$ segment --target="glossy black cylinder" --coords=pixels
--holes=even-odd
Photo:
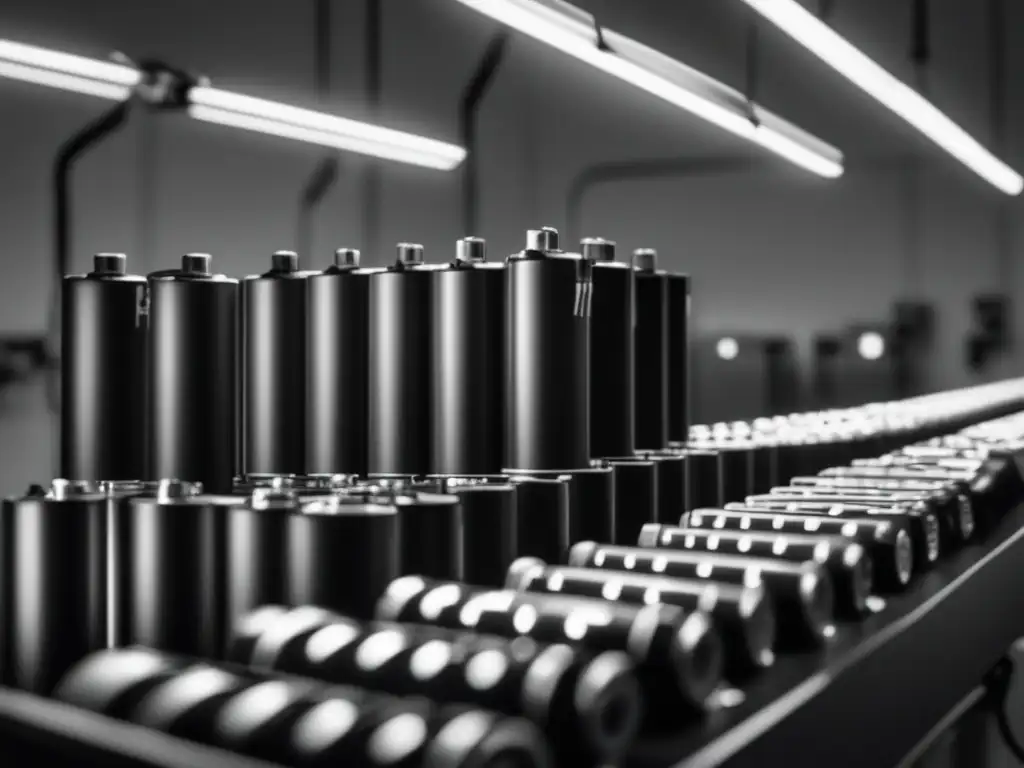
[[[434,273],[435,300],[433,304],[432,431],[433,438],[431,471],[438,474],[459,475],[490,475],[500,473],[504,466],[505,434],[505,374],[504,370],[505,310],[505,266],[498,263],[456,263]]]
[[[630,545],[635,542],[642,526],[657,520],[658,502],[658,475],[656,462],[632,458],[622,458],[609,461],[615,472],[616,514],[614,543]]]
[[[306,441],[305,433],[307,286],[307,273],[298,271],[298,259],[278,259],[275,253],[274,269],[263,274],[249,276],[241,283],[242,335],[242,441],[241,472],[246,473],[302,474],[306,470],[305,453]]]
[[[92,273],[65,276],[62,286],[61,335],[60,442],[59,477],[77,480],[139,480],[145,476],[145,420],[147,308],[147,284],[144,277],[123,274],[123,258],[98,256]],[[111,261],[115,269],[106,266]]]
[[[10,541],[4,547],[9,558],[4,564],[4,591],[10,603],[7,613],[10,623],[2,628],[9,646],[6,653],[10,668],[5,676],[12,686],[43,695],[49,695],[64,673],[85,655],[105,647],[107,639],[108,584],[107,559],[107,497],[100,493],[86,493],[63,499],[39,495],[5,500],[3,514]]]
[[[722,475],[718,452],[713,450],[699,449],[687,449],[686,456],[689,484],[689,504],[691,508],[714,507],[724,503],[724,489],[722,485]]]
[[[368,473],[383,475],[423,475],[431,472],[431,405],[432,363],[431,359],[433,274],[427,267],[401,265],[371,275],[369,299],[368,376]]]
[[[691,291],[690,276],[670,272],[667,276],[667,350],[668,372],[667,397],[668,441],[673,442],[684,442],[688,439],[691,403],[690,392],[690,333]]]
[[[669,430],[668,311],[668,280],[665,272],[638,268],[635,272],[636,318],[635,333],[635,448],[643,450],[660,450],[667,447]]]
[[[593,651],[625,651],[632,657],[645,696],[647,725],[656,728],[677,726],[686,712],[700,711],[720,678],[722,663],[722,644],[707,615],[668,605],[638,606],[604,600],[504,590],[491,592],[453,582],[435,582],[411,577],[393,582],[377,605],[377,617],[384,620],[407,621],[457,629],[467,629],[508,637],[525,636],[540,642],[579,644]],[[516,618],[522,613],[533,617],[529,624]],[[443,605],[434,600],[434,595],[444,594]]]
[[[574,470],[570,475],[570,541],[589,539],[606,541],[614,539],[617,516],[616,487],[616,471],[608,462],[595,460],[590,468],[583,470]]]
[[[558,561],[571,544],[570,514],[571,478],[567,475],[553,475],[546,477],[513,474],[509,478],[516,488],[517,506],[517,556],[532,556],[551,561]]]
[[[457,496],[461,507],[463,569],[461,578],[469,583],[496,587],[502,584],[507,567],[517,558],[518,538],[517,487],[504,477],[471,479],[467,478],[441,479],[440,489],[446,494]]]
[[[394,495],[392,502],[398,510],[398,518],[401,531],[400,574],[417,574],[433,578],[458,580],[464,578],[464,541],[463,512],[458,495],[422,492],[408,492]]]
[[[671,451],[663,452],[641,452],[638,456],[645,460],[653,461],[657,468],[657,507],[654,522],[666,522],[675,523],[686,509],[687,489],[686,475],[687,471],[686,458],[682,453]],[[602,540],[588,536],[580,538],[594,540]]]
[[[237,354],[237,281],[220,275],[183,270],[150,276],[150,338],[148,373],[148,479],[173,478],[202,483],[205,493],[231,493],[236,466]]]
[[[283,603],[288,598],[287,571],[288,538],[290,530],[289,518],[296,510],[280,507],[254,508],[250,502],[232,507],[227,513],[227,542],[226,549],[227,569],[225,609],[228,632],[239,618],[260,606]]]
[[[730,442],[717,444],[716,449],[718,454],[720,495],[717,501],[719,505],[731,502],[741,501],[754,492],[754,458],[750,445],[743,443]]]
[[[233,497],[194,496],[186,498],[140,497],[126,500],[122,508],[128,550],[120,553],[122,589],[125,601],[123,642],[127,645],[136,644],[172,653],[218,659],[223,652],[225,635],[226,537],[228,509],[241,501]]]
[[[398,511],[394,505],[369,503],[341,503],[322,501],[304,505],[301,513],[288,516],[288,603],[295,605],[316,605],[362,618],[371,616],[375,599],[400,572],[401,533]]]
[[[776,630],[775,610],[764,588],[716,584],[713,588],[701,581],[670,578],[664,576],[544,564],[538,560],[523,558],[508,572],[507,587],[523,591],[584,596],[642,605],[647,603],[652,593],[658,594],[658,602],[678,606],[691,611],[702,610],[711,614],[723,639],[726,671],[732,680],[742,680],[772,664]]]
[[[370,270],[350,269],[333,267],[307,278],[306,383],[305,413],[306,431],[306,472],[314,474],[344,473],[365,476],[367,472],[367,429],[368,311]]]
[[[625,456],[635,448],[634,408],[634,276],[629,264],[612,261],[598,261],[593,264],[593,294],[591,324],[590,373],[590,456],[597,457]]]
[[[507,266],[506,414],[508,444],[506,458],[506,467],[517,470],[565,471],[589,465],[589,398],[590,262],[562,253],[527,250],[508,258]]]
[[[777,635],[780,646],[792,649],[823,645],[833,624],[834,598],[831,580],[822,566],[811,562],[797,563],[694,552],[605,545],[592,542],[580,542],[571,549],[567,561],[570,566],[615,571],[623,571],[690,580],[700,580],[707,584],[723,583],[734,586],[764,585],[771,598],[777,613]]]

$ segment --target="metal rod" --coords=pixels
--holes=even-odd
[[[322,159],[307,180],[300,193],[296,239],[298,253],[304,258],[309,258],[314,250],[313,219],[314,211],[337,181],[340,165],[337,154],[332,152]],[[314,59],[317,96],[322,105],[327,101],[330,93],[331,73],[331,0],[317,0],[314,12]]]
[[[477,130],[477,118],[483,99],[487,94],[504,57],[509,37],[506,31],[500,31],[492,37],[471,78],[463,90],[460,103],[459,118],[461,140],[468,153],[463,166],[462,189],[462,234],[473,235],[478,234],[479,218],[478,191],[479,181]]]

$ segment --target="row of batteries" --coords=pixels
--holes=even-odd
[[[943,557],[985,536],[1024,496],[1018,458],[1024,454],[1024,382],[992,394],[980,388],[951,414],[933,399],[926,418],[878,459],[865,454],[877,441],[846,441],[847,463],[711,509],[694,509],[667,525],[675,510],[657,510],[627,539],[606,543],[567,539],[574,478],[519,477],[377,482],[285,476],[237,486],[234,497],[208,496],[184,481],[161,481],[156,488],[113,483],[94,489],[63,481],[4,503],[4,671],[6,683],[176,736],[285,765],[468,766],[596,765],[620,758],[639,734],[665,734],[708,711],[741,701],[744,682],[769,671],[777,655],[823,648],[845,625],[870,615]]]
[[[270,272],[238,280],[213,272],[209,254],[187,254],[178,269],[130,276],[123,254],[99,254],[90,274],[65,276],[62,292],[61,450],[58,476],[78,480],[154,480],[171,477],[201,483],[208,493],[230,493],[237,475],[495,475],[507,470],[556,471],[586,468],[592,458],[632,457],[637,449],[657,451],[688,439],[686,375],[690,278],[658,270],[655,251],[638,249],[629,263],[615,260],[615,243],[599,239],[583,240],[579,254],[560,251],[556,229],[531,230],[524,250],[500,261],[487,262],[484,239],[463,238],[449,264],[425,264],[422,246],[400,243],[396,262],[388,268],[361,268],[358,250],[338,249],[332,266],[322,271],[301,270],[295,252],[275,252]]]

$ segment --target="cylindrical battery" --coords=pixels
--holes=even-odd
[[[570,486],[571,478],[567,475],[552,475],[544,477],[530,475],[510,474],[510,480],[516,488],[517,512],[517,556],[533,556],[555,561],[560,560],[572,542],[570,536]]]
[[[668,390],[669,383],[668,356],[669,282],[666,272],[657,268],[657,253],[651,249],[637,249],[634,254],[636,324],[635,329],[635,422],[636,448],[644,450],[660,450],[668,447],[669,417]]]
[[[616,477],[614,468],[604,461],[594,460],[589,468],[570,472],[570,541],[583,539],[611,540],[614,536],[617,516],[616,499]]]
[[[377,270],[359,269],[359,250],[337,249],[332,267],[306,278],[307,294],[305,426],[306,433],[305,472],[324,474],[343,473],[365,476],[367,472],[367,394],[369,294],[370,276]]]
[[[645,460],[653,461],[657,467],[658,482],[657,483],[658,499],[655,522],[675,523],[686,509],[686,463],[685,456],[678,452],[670,451],[660,452],[639,452],[638,457]],[[579,540],[603,540],[593,536],[581,535]]]
[[[126,274],[126,257],[121,254],[99,254],[94,257],[94,270],[86,275],[65,275],[62,286],[61,334],[60,477],[78,480],[141,480],[145,475],[145,421],[147,305],[147,284],[144,277]]]
[[[341,617],[309,633],[301,629],[302,640],[277,645],[290,652],[260,659],[260,667],[307,678],[360,687],[405,696],[421,696],[438,702],[462,702],[510,714],[531,716],[543,727],[561,757],[576,764],[598,764],[621,755],[631,742],[639,724],[640,698],[632,664],[627,655],[611,652],[594,655],[565,645],[541,645],[522,637],[512,640],[466,632],[388,623],[367,624]],[[250,665],[249,657],[235,657],[232,662]],[[486,674],[500,669],[502,674]]]
[[[311,604],[360,617],[371,616],[374,603],[389,582],[399,575],[399,559],[402,548],[398,509],[392,504],[362,502],[357,499],[333,498],[304,503],[300,513],[289,516],[288,566],[289,603],[296,605]]]
[[[731,680],[743,680],[752,673],[770,666],[774,662],[775,614],[771,601],[763,587],[748,587],[717,584],[709,586],[706,582],[632,573],[607,571],[569,566],[548,565],[535,558],[521,558],[509,571],[506,587],[521,591],[582,596],[642,605],[657,603],[676,605],[690,611],[700,610],[712,615],[723,641],[725,671]]]
[[[895,518],[809,516],[770,512],[752,507],[737,506],[729,510],[701,509],[692,511],[681,518],[680,525],[689,528],[713,531],[753,532],[787,534],[805,534],[829,536],[842,536],[857,542],[866,549],[871,558],[875,584],[882,592],[901,592],[909,582],[913,573],[913,546],[906,522]]]
[[[658,511],[658,481],[657,464],[653,461],[629,457],[608,459],[615,473],[615,494],[616,524],[613,542],[628,544],[634,542],[642,526],[657,519]]]
[[[722,474],[718,451],[696,448],[687,448],[686,456],[689,484],[689,508],[715,507],[724,504],[724,489],[722,485]]]
[[[763,584],[772,599],[777,615],[777,637],[781,646],[791,648],[821,645],[831,632],[834,607],[834,594],[830,578],[823,567],[815,563],[792,563],[779,560],[757,560],[735,556],[604,545],[593,542],[580,542],[569,553],[568,564],[576,567],[629,572],[739,586],[755,586]]]
[[[58,683],[52,695],[54,699],[84,709],[118,719],[127,719],[147,693],[177,674],[185,664],[182,660],[152,649],[138,647],[126,649],[104,650],[79,658]]]
[[[55,481],[49,491],[3,501],[4,532],[10,537],[4,548],[4,594],[11,604],[5,612],[10,623],[2,628],[6,636],[8,669],[5,676],[13,687],[48,696],[63,674],[82,657],[107,645],[108,577],[107,562],[108,496],[89,487],[78,487],[66,481]]]
[[[371,274],[369,295],[368,378],[368,473],[386,475],[425,475],[431,471],[431,326],[433,319],[433,268],[423,264],[423,249],[421,245],[403,243],[398,245],[398,260],[388,270]]]
[[[201,484],[205,493],[231,493],[236,464],[237,356],[237,280],[211,273],[210,255],[190,253],[182,258],[181,269],[149,274],[150,307],[150,331],[148,361],[148,479],[175,478]]]
[[[464,545],[463,512],[458,496],[407,490],[402,490],[382,498],[397,508],[401,543],[399,563],[399,575],[417,574],[433,578],[463,579],[464,575]]]
[[[298,497],[292,491],[271,488],[256,490],[247,502],[231,508],[228,512],[227,535],[226,625],[228,636],[238,619],[260,606],[282,603],[287,599],[287,567],[289,516],[298,512]]]
[[[517,491],[515,485],[504,475],[488,478],[438,478],[441,492],[457,496],[462,510],[462,525],[463,579],[472,584],[501,587],[506,569],[517,556],[518,537]]]
[[[479,238],[465,238],[458,241],[456,257],[448,267],[435,272],[432,333],[432,432],[431,471],[437,474],[460,475],[487,475],[500,473],[504,465],[505,435],[504,369],[505,317],[505,264],[486,262],[485,241]]]
[[[688,438],[690,414],[690,382],[689,378],[691,290],[689,275],[670,272],[667,276],[667,338],[668,382],[667,396],[668,404],[668,442],[685,442]]]
[[[487,591],[452,582],[433,582],[411,577],[394,581],[377,605],[377,616],[384,620],[411,621],[510,637],[525,636],[541,642],[575,643],[596,651],[625,651],[632,657],[645,698],[647,726],[657,728],[677,726],[682,709],[701,710],[720,680],[722,661],[722,643],[707,614],[668,605],[638,606],[604,600],[502,590]]]
[[[226,536],[228,509],[241,503],[237,497],[200,496],[198,485],[162,480],[156,496],[129,498],[122,507],[125,534],[119,539],[128,546],[118,557],[123,564],[120,587],[125,601],[123,642],[179,654],[218,659],[224,650],[226,565]]]
[[[506,466],[514,470],[565,471],[589,466],[589,343],[592,281],[590,261],[557,250],[557,234],[549,230],[530,231],[526,249],[507,259],[506,414],[507,441]]]
[[[753,480],[751,493],[755,494],[766,493],[773,487],[780,484],[778,464],[778,447],[774,440],[767,438],[755,436],[751,443],[751,451],[753,459]]]
[[[867,601],[872,591],[873,581],[872,563],[866,551],[860,544],[842,537],[828,537],[805,534],[711,531],[653,524],[644,527],[637,541],[638,546],[648,548],[700,552],[766,559],[777,559],[798,563],[810,561],[823,565],[830,575],[833,586],[837,613],[846,618],[859,618],[868,612]]]
[[[596,457],[624,456],[633,452],[635,446],[634,411],[634,272],[629,264],[615,260],[615,243],[598,237],[581,240],[582,257],[593,264],[593,296],[591,321],[590,380],[590,455]]]
[[[749,496],[743,503],[725,505],[726,509],[749,506],[767,510],[797,514],[843,518],[864,516],[888,518],[893,517],[907,524],[913,547],[915,569],[922,571],[928,569],[937,561],[941,552],[939,519],[932,510],[914,505],[894,505],[853,503],[833,497],[824,499],[813,496],[789,497],[771,494]]]
[[[752,452],[748,444],[735,441],[722,441],[716,444],[720,469],[720,481],[721,495],[718,504],[740,501],[753,493],[754,479],[754,461]]]
[[[307,470],[304,454],[306,444],[305,431],[307,289],[306,280],[310,273],[299,270],[299,257],[295,252],[279,251],[272,255],[270,270],[264,274],[247,276],[241,283],[242,423],[242,444],[241,469],[243,473],[272,473],[299,474]]]

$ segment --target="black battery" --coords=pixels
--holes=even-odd
[[[682,527],[713,531],[752,532],[783,534],[841,536],[853,540],[865,548],[871,558],[874,583],[881,592],[900,592],[909,584],[914,568],[912,543],[906,522],[892,518],[811,516],[769,512],[755,507],[730,506],[730,510],[698,509],[684,515],[679,522]]]
[[[616,513],[614,543],[633,543],[642,526],[657,519],[659,494],[658,479],[658,465],[653,461],[640,459],[635,457],[608,459],[615,473],[615,507]]]
[[[837,497],[823,498],[812,496],[789,497],[775,494],[764,494],[750,496],[742,503],[724,505],[726,509],[749,506],[766,510],[796,514],[836,517],[841,519],[864,516],[896,519],[906,524],[913,544],[915,570],[922,571],[930,569],[941,555],[940,533],[941,526],[935,513],[922,505],[894,504],[896,505],[855,503]]]
[[[452,582],[439,582],[410,577],[393,582],[377,605],[378,619],[422,623],[512,637],[524,636],[542,642],[579,644],[594,651],[626,651],[633,659],[646,704],[645,727],[659,729],[675,727],[687,711],[694,713],[703,710],[709,697],[720,681],[723,651],[720,639],[707,614],[668,605],[638,606],[595,599],[502,590],[488,591]]]
[[[336,250],[332,266],[306,279],[307,294],[305,427],[306,437],[305,472],[317,474],[342,474],[367,475],[367,397],[369,298],[370,276],[380,270],[360,269],[360,254],[358,250],[345,248]]]
[[[299,511],[299,497],[293,492],[283,488],[257,488],[248,500],[228,510],[226,556],[227,560],[226,603],[227,636],[229,636],[237,620],[260,606],[283,603],[288,598],[287,571],[289,517]]]
[[[641,459],[654,462],[657,469],[657,490],[658,496],[656,514],[653,522],[661,522],[674,523],[687,508],[686,460],[684,455],[677,451],[668,450],[659,452],[640,452],[636,455]],[[599,538],[594,536],[581,535],[578,540],[613,540]]]
[[[534,556],[549,560],[560,560],[572,542],[570,532],[570,475],[538,476],[514,473],[508,476],[516,489],[517,517],[517,556]]]
[[[617,515],[616,500],[616,476],[614,468],[605,460],[592,460],[589,468],[569,472],[570,510],[570,541],[576,541],[582,538],[604,540],[611,540],[614,536]]]
[[[669,446],[669,373],[668,369],[669,319],[669,281],[666,272],[657,268],[657,253],[651,249],[636,249],[633,254],[636,311],[634,368],[635,372],[635,424],[636,448],[643,450],[660,450]]]
[[[418,574],[433,578],[463,579],[464,575],[464,516],[458,495],[432,493],[410,490],[400,490],[383,496],[383,500],[397,508],[401,543],[399,562],[399,575]]]
[[[425,475],[431,471],[432,438],[431,433],[432,372],[431,349],[433,310],[434,269],[423,263],[422,245],[402,243],[397,246],[398,257],[394,266],[370,276],[368,358],[368,473],[384,475]]]
[[[632,742],[638,728],[641,705],[639,690],[628,655],[612,652],[594,654],[564,645],[541,645],[526,638],[506,639],[455,630],[387,623],[368,624],[340,618],[305,636],[301,653],[289,643],[280,646],[293,652],[261,660],[261,667],[279,672],[404,696],[421,696],[437,702],[461,702],[509,714],[533,716],[544,730],[561,758],[574,764],[601,764],[621,756]],[[250,664],[248,657],[232,658],[233,663]],[[380,663],[366,664],[371,659],[381,659]],[[545,685],[535,687],[542,677]]]
[[[737,440],[723,440],[715,443],[715,449],[718,454],[721,493],[719,505],[729,502],[741,501],[754,492],[754,456],[751,444]]]
[[[790,649],[821,646],[833,632],[834,592],[827,570],[814,562],[794,563],[778,560],[757,560],[735,556],[604,545],[593,542],[580,542],[571,549],[568,559],[569,566],[616,571],[624,571],[679,579],[700,580],[710,584],[722,583],[737,586],[764,586],[773,602],[777,617],[776,633],[780,647]]]
[[[782,482],[779,475],[778,456],[778,445],[772,438],[755,435],[751,438],[750,447],[753,463],[752,494],[765,493]]]
[[[310,273],[300,271],[298,254],[287,251],[278,251],[272,255],[270,271],[246,277],[241,283],[242,335],[242,441],[241,472],[299,474],[306,471],[305,451],[306,439],[305,433],[307,288],[306,281]]]
[[[526,249],[507,258],[506,418],[507,438],[506,468],[521,471],[566,471],[589,467],[589,343],[591,308],[592,263],[579,256],[558,251],[557,232],[550,230],[530,230]]]
[[[62,303],[59,476],[77,480],[141,480],[145,475],[145,444],[146,340],[148,328],[148,294],[146,278],[126,273],[126,257],[122,254],[103,254],[94,256],[93,271],[87,274],[65,276],[62,285]]]
[[[689,485],[689,508],[696,508],[721,506],[724,502],[725,493],[722,483],[722,471],[718,452],[710,449],[695,447],[690,447],[685,452]]]
[[[517,488],[506,476],[472,478],[436,478],[440,492],[458,497],[462,512],[462,527],[463,579],[472,584],[497,587],[501,585],[507,568],[517,556],[518,542]]]
[[[152,649],[137,647],[136,648],[101,650],[76,659],[53,691],[53,699],[84,709],[118,719],[127,719],[147,693],[178,674],[189,662]]]
[[[303,503],[300,513],[288,516],[288,603],[295,605],[311,604],[361,617],[369,617],[376,599],[390,581],[399,576],[402,536],[398,510],[394,504],[362,501],[358,498],[335,497]]]
[[[211,273],[211,256],[204,254],[188,254],[182,258],[181,269],[149,274],[150,324],[148,364],[148,470],[145,479],[175,478],[201,484],[205,493],[230,493],[236,468],[238,280]]]
[[[505,384],[504,353],[506,326],[505,297],[505,264],[486,262],[486,245],[484,239],[472,237],[458,240],[455,260],[435,274],[432,333],[433,357],[431,390],[433,439],[431,471],[436,474],[459,475],[491,475],[500,473],[505,464],[504,395]]]
[[[201,495],[198,484],[162,480],[156,495],[131,498],[122,505],[120,526],[124,532],[118,539],[126,545],[117,555],[122,568],[119,589],[124,601],[122,642],[127,645],[136,644],[172,653],[218,659],[223,653],[226,627],[225,598],[227,575],[227,529],[228,509],[241,503],[238,497]]]
[[[671,444],[688,440],[691,404],[690,369],[691,281],[688,275],[676,273],[667,273],[667,341],[668,381],[667,385],[668,417],[668,439]]]
[[[845,618],[860,618],[868,612],[868,601],[873,585],[872,562],[862,545],[843,537],[830,537],[808,534],[738,532],[696,529],[661,525],[647,525],[637,540],[638,547],[699,552],[765,559],[779,559],[794,563],[813,562],[823,565],[831,577],[834,591],[836,614]]]
[[[723,640],[725,673],[732,681],[741,681],[774,663],[775,613],[771,601],[763,587],[751,587],[724,585],[709,585],[704,582],[633,573],[606,571],[568,566],[548,565],[535,558],[521,558],[509,572],[505,586],[522,591],[583,596],[641,605],[656,603],[675,605],[690,611],[704,611],[713,617]]]
[[[106,647],[108,636],[108,495],[88,485],[57,479],[48,491],[36,488],[29,495],[4,500],[0,530],[4,537],[3,549],[2,606],[5,622],[3,629],[4,678],[11,686],[42,695],[49,695],[63,674],[83,656]]]
[[[582,257],[593,264],[593,293],[591,323],[590,375],[590,455],[594,457],[624,456],[632,453],[635,447],[634,408],[634,329],[635,321],[634,298],[634,274],[630,264],[615,260],[616,243],[600,238],[591,238],[581,241]]]

